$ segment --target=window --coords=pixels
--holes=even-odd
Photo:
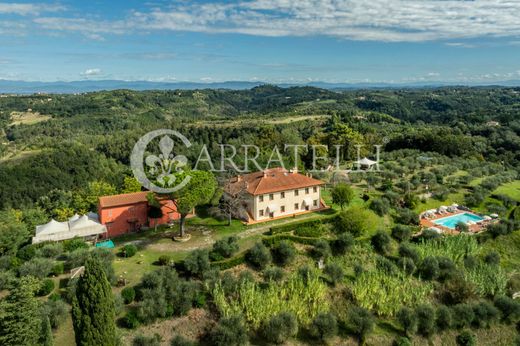
[[[305,193],[308,194],[309,194],[309,188],[305,188]]]
[[[285,192],[281,192],[281,197],[282,199],[285,198]]]
[[[259,212],[259,216],[262,217],[264,216],[264,210],[260,210]]]
[[[262,195],[259,196],[259,201],[262,202],[263,202],[264,198],[264,196]]]
[[[297,210],[299,209],[299,204],[297,203],[294,204],[294,209]]]
[[[285,211],[285,206],[281,206],[281,209],[280,209],[283,214]]]
[[[294,190],[294,195],[297,196],[299,195],[299,190]]]
[[[316,206],[314,207],[318,206],[318,200],[314,200],[313,202],[313,206]]]
[[[269,200],[273,200],[274,199],[274,195],[273,194],[269,194]]]
[[[317,187],[313,187],[313,192],[316,193],[317,191]]]

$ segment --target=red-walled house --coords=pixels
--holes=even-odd
[[[131,232],[139,231],[143,226],[154,227],[156,225],[166,224],[180,218],[180,214],[176,210],[174,202],[168,199],[160,199],[161,208],[163,215],[161,219],[149,219],[148,214],[149,206],[147,198],[149,191],[131,193],[99,197],[98,211],[100,223],[106,226],[107,230],[107,237],[114,237]]]

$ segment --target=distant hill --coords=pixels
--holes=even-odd
[[[7,94],[59,93],[66,93],[70,94],[96,91],[125,89],[142,91],[143,90],[169,90],[180,89],[184,90],[205,89],[222,89],[241,90],[250,89],[260,85],[273,83],[240,81],[233,81],[206,83],[188,82],[161,82],[139,81],[105,80],[60,81],[54,82],[22,81],[0,80],[0,93]],[[385,89],[398,88],[423,88],[449,86],[520,86],[520,80],[511,80],[507,81],[490,83],[471,83],[467,84],[442,82],[390,83],[329,83],[325,82],[295,83],[277,83],[275,84],[282,87],[301,86],[310,86],[332,90],[373,89],[381,88]]]

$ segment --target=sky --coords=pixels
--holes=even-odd
[[[315,81],[338,83],[380,82],[393,83],[433,82],[486,83],[520,79],[520,0],[282,0],[148,1],[122,0],[92,1],[35,1],[0,2],[0,79],[35,81],[66,81],[111,79],[124,80],[209,82],[246,81],[305,83]]]

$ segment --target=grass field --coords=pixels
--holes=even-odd
[[[505,195],[517,201],[520,201],[520,180],[515,180],[515,181],[505,184],[502,185],[495,190],[494,189],[493,194],[504,195]]]

